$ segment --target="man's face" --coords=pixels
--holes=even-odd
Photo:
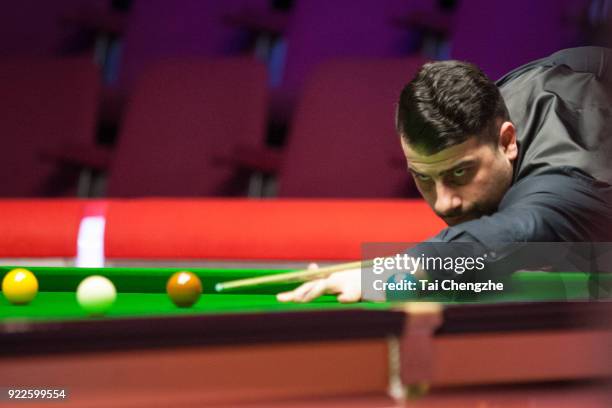
[[[421,194],[438,216],[451,226],[483,216],[494,212],[511,184],[513,173],[513,164],[518,152],[514,126],[509,122],[504,122],[500,128],[498,144],[482,143],[474,136],[461,144],[453,146],[432,155],[426,155],[414,149],[401,138],[409,169]]]

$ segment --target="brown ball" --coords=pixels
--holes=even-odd
[[[202,284],[199,278],[194,273],[187,271],[180,271],[173,274],[169,279],[166,286],[167,293],[174,304],[180,307],[189,307],[196,303],[202,292]]]

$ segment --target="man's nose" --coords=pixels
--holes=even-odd
[[[435,212],[441,215],[446,216],[444,215],[452,216],[457,215],[462,205],[462,200],[459,194],[453,189],[449,188],[441,183],[436,186],[436,201],[434,206]]]

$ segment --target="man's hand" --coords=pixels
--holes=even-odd
[[[334,273],[328,277],[307,282],[292,291],[281,293],[277,295],[277,299],[281,302],[293,302],[304,303],[312,300],[325,294],[338,294],[337,300],[344,303],[356,302],[361,299],[361,269],[353,269]],[[315,264],[309,266],[309,269],[318,268]]]

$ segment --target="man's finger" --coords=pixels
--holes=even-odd
[[[294,296],[294,292],[293,291],[290,291],[286,292],[278,293],[276,297],[279,302],[290,302],[293,300]]]
[[[294,302],[307,302],[312,296],[311,292],[316,292],[320,290],[319,288],[321,285],[321,279],[317,279],[306,283],[296,289],[294,298]]]
[[[312,301],[312,300],[321,296],[326,293],[327,287],[327,279],[319,279],[319,280],[312,281],[313,285],[309,287],[309,290],[302,294],[303,295],[299,298],[295,300],[299,302],[304,302],[304,303]]]
[[[300,301],[301,297],[314,285],[315,281],[311,281],[303,284],[297,288],[292,291],[281,293],[277,295],[277,299],[282,302],[296,301]]]
[[[277,294],[277,300],[281,302],[287,302],[296,301],[296,296],[299,295],[301,296],[303,290],[310,287],[312,282],[308,282],[291,291],[284,292]],[[307,267],[308,270],[314,270],[318,269],[318,263],[310,263]]]

